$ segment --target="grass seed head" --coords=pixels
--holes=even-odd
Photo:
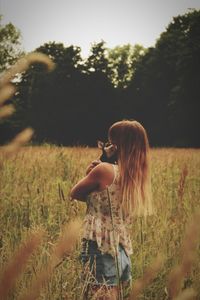
[[[196,299],[197,293],[191,288],[189,288],[187,289],[182,292],[181,293],[178,297],[174,298],[174,300],[192,300]]]
[[[81,220],[77,219],[76,220],[70,221],[69,224],[66,225],[60,238],[55,249],[55,254],[59,259],[66,255],[68,255],[72,252],[77,241],[80,235],[82,224]]]
[[[26,56],[27,62],[28,60],[29,65],[36,63],[42,63],[46,65],[48,71],[52,71],[54,69],[55,65],[51,59],[46,55],[42,53],[37,52],[33,52],[29,54]]]
[[[162,267],[163,265],[163,258],[160,254],[155,260],[151,266],[147,268],[145,272],[144,273],[143,277],[140,278],[135,281],[132,288],[130,295],[130,300],[136,300],[141,292],[142,292],[144,288],[145,288],[151,283],[158,273]]]
[[[16,91],[16,89],[14,85],[10,84],[6,84],[0,91],[0,105],[4,104],[4,102],[12,97]]]
[[[33,129],[29,128],[27,128],[21,132],[17,135],[16,136],[9,144],[2,147],[3,153],[4,153],[8,156],[17,152],[21,146],[25,145],[28,141],[29,142],[34,132]]]
[[[61,260],[67,253],[67,255],[71,254],[73,250],[81,231],[82,223],[79,219],[78,219],[71,221],[65,228],[62,234],[54,248],[48,265],[43,269],[36,279],[32,284],[31,288],[23,295],[21,296],[20,300],[33,300],[38,298],[41,290],[50,279],[51,275],[58,264],[59,260]]]
[[[36,234],[32,234],[29,239],[22,244],[19,249],[14,256],[8,263],[5,267],[1,277],[0,284],[0,299],[5,299],[7,296],[10,290],[14,287],[16,280],[22,272],[29,258],[39,245],[41,243],[42,237],[42,232],[37,232]]]
[[[198,212],[193,215],[193,216],[192,220],[187,229],[185,235],[182,245],[181,254],[181,260],[179,265],[173,268],[169,274],[168,279],[168,289],[170,297],[177,297],[180,292],[182,284],[184,277],[188,276],[190,273],[195,262],[197,258],[197,254],[196,252],[199,239],[200,227],[199,221],[200,219],[200,213]]]
[[[7,84],[12,80],[13,80],[16,75],[22,73],[26,71],[30,66],[31,65],[35,63],[41,63],[45,65],[46,65],[48,71],[52,71],[54,69],[55,65],[51,59],[46,55],[42,53],[36,52],[32,52],[18,60],[18,61],[5,72],[3,74],[0,79],[0,87],[2,87]]]
[[[11,105],[6,105],[0,108],[0,119],[6,118],[13,114],[15,111],[15,110],[14,106],[10,104]]]

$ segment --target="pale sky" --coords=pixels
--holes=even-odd
[[[45,43],[51,41],[59,42],[63,43],[66,47],[72,45],[81,47],[83,56],[87,56],[92,43],[104,40],[107,47],[112,48],[118,45],[123,45],[129,43],[133,45],[137,43],[147,47],[154,46],[156,41],[175,16],[189,12],[188,8],[193,8],[200,9],[200,0],[103,0],[7,0],[0,0],[0,12],[3,16],[2,24],[11,22],[21,31],[22,39],[22,45],[25,51],[29,52],[34,50]]]

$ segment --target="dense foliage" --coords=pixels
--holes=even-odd
[[[20,48],[20,33],[18,29],[11,23],[4,25],[1,24],[2,18],[1,14],[0,17],[0,73],[10,66],[10,65],[14,63],[19,56],[23,54]]]
[[[33,127],[35,131],[34,141],[38,143],[46,141],[47,142],[65,145],[82,144],[95,146],[97,139],[106,139],[107,128],[115,121],[124,118],[138,119],[147,129],[152,146],[172,146],[199,147],[198,131],[200,123],[198,115],[200,94],[200,11],[194,10],[184,15],[175,17],[158,39],[154,47],[145,49],[140,45],[133,46],[129,45],[119,46],[113,49],[107,49],[104,41],[92,45],[89,57],[85,60],[81,56],[81,48],[76,46],[65,47],[62,43],[49,42],[35,50],[45,53],[55,61],[56,67],[54,71],[48,74],[42,65],[34,65],[25,73],[21,75],[21,80],[16,82],[19,91],[12,100],[17,108],[14,116],[0,126],[1,142],[5,142],[24,127],[29,126]]]

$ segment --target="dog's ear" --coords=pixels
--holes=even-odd
[[[115,155],[116,155],[117,151],[117,146],[112,144],[110,144],[110,145],[104,148],[106,153],[107,157],[110,158]]]
[[[97,144],[99,149],[103,149],[104,147],[104,143],[101,141],[97,141]]]

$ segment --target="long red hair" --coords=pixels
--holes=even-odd
[[[111,126],[108,133],[110,141],[116,146],[120,177],[121,202],[124,210],[129,212],[133,212],[134,215],[147,215],[152,214],[151,184],[150,180],[149,157],[149,144],[147,134],[145,129],[139,122],[135,121],[128,120],[124,120],[115,123]]]

